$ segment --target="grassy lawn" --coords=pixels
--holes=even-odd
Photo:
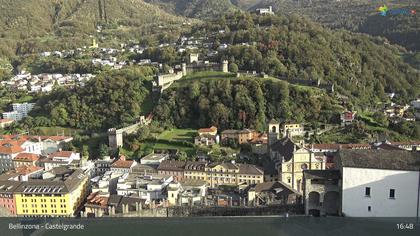
[[[154,149],[176,149],[180,151],[183,151],[187,153],[187,155],[192,156],[196,153],[196,149],[192,147],[190,147],[179,145],[170,144],[155,142],[145,142],[141,143],[140,151],[144,153],[145,152],[151,151]]]
[[[34,128],[35,132],[40,135],[47,135],[51,136],[56,135],[60,135],[71,136],[81,131],[81,130],[63,127],[38,127]]]
[[[194,142],[194,138],[197,134],[197,130],[191,129],[174,129],[170,130],[167,130],[163,132],[157,137],[158,139],[167,140],[181,141],[185,141],[193,143]]]

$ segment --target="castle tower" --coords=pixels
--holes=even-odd
[[[228,67],[228,61],[227,60],[223,60],[222,65],[222,72],[227,73],[229,72]]]
[[[187,75],[187,68],[186,63],[182,63],[182,75],[185,76]]]
[[[280,123],[273,119],[269,122],[268,127],[268,143],[270,147],[274,143],[279,140],[280,130]]]
[[[188,63],[191,64],[195,62],[196,63],[200,62],[199,61],[199,54],[197,53],[190,53],[188,60]]]

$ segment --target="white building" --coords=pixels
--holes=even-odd
[[[12,103],[13,111],[9,112],[4,112],[3,115],[3,119],[12,119],[16,121],[22,120],[24,118],[28,116],[28,114],[33,108],[35,104],[33,103],[14,103],[13,105]]]
[[[169,159],[169,154],[162,153],[164,154],[156,153],[152,153],[148,155],[142,158],[141,157],[140,164],[147,165],[158,165],[163,161]]]
[[[337,157],[336,163],[342,174],[341,189],[341,211],[344,216],[357,217],[415,217],[419,211],[417,202],[419,187],[419,173],[420,168],[419,164],[420,156],[420,152],[415,152],[388,150],[342,150]]]

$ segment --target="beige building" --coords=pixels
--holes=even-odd
[[[302,124],[284,124],[283,129],[283,137],[289,136],[290,137],[298,136],[302,136],[305,134],[304,129],[304,125]]]
[[[269,124],[269,154],[271,159],[276,163],[276,167],[278,170],[279,176],[279,180],[287,184],[297,191],[302,192],[303,181],[303,170],[318,170],[325,169],[325,160],[320,157],[315,157],[315,154],[302,144],[296,144],[290,137],[290,135],[278,140],[279,134],[278,128],[279,124],[273,119]],[[299,128],[299,126],[288,126],[288,128],[293,127],[293,129]],[[296,130],[292,132],[300,132]]]
[[[199,180],[206,181],[207,185],[211,187],[215,187],[221,185],[258,184],[264,182],[264,171],[260,168],[254,165],[234,163],[214,163],[208,164],[205,162],[193,162],[171,161],[163,161],[158,168],[159,174],[167,174],[172,175],[179,180],[183,179],[188,180]]]

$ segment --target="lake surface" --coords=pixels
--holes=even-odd
[[[87,235],[91,236],[95,235],[146,236],[162,235],[167,236],[222,236],[226,235],[231,236],[241,235],[246,236],[250,235],[257,236],[322,235],[340,236],[383,235],[420,235],[420,224],[416,223],[416,219],[372,218],[317,217],[294,216],[289,218],[281,217],[208,217],[186,218],[112,218],[90,219],[70,219],[60,220],[54,219],[45,221],[40,219],[33,220],[12,218],[8,219],[0,219],[0,235],[45,235],[49,236],[64,235]],[[8,229],[11,222],[24,225],[41,225],[40,229],[36,230]],[[62,230],[64,229],[46,229],[44,228],[58,227],[62,224],[83,225],[84,229]],[[404,223],[403,227],[407,229],[398,229],[397,223]]]

